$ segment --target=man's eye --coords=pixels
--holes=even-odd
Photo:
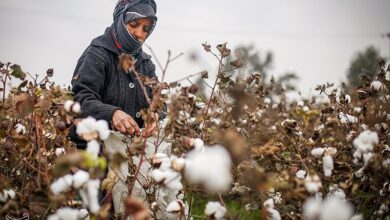
[[[138,23],[136,22],[130,22],[130,26],[134,28],[136,28],[138,25]]]

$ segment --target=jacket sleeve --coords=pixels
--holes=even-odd
[[[97,48],[91,47],[86,53],[82,63],[79,66],[78,70],[76,70],[76,77],[73,78],[72,83],[72,91],[74,95],[74,100],[80,103],[83,116],[91,116],[98,120],[102,119],[108,121],[106,122],[111,122],[114,111],[120,109],[119,107],[108,104],[103,103],[101,97],[104,90],[105,82],[109,73],[107,73],[108,66],[108,62],[105,58],[104,53]]]

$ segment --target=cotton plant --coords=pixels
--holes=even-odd
[[[78,170],[74,175],[68,174],[64,176],[59,178],[51,184],[50,188],[54,195],[56,195],[67,192],[72,189],[77,189],[82,199],[84,205],[88,208],[90,212],[96,214],[100,209],[98,198],[99,188],[100,184],[100,180],[96,179],[90,179],[89,173],[83,170]]]
[[[362,132],[354,139],[353,144],[354,148],[355,146],[355,152],[353,153],[354,161],[355,164],[359,164],[362,160],[363,162],[363,166],[354,174],[359,177],[363,176],[364,170],[372,158],[373,155],[372,150],[373,152],[375,146],[379,143],[379,138],[377,133],[369,130],[366,130]]]
[[[321,147],[312,149],[311,154],[315,157],[322,157],[323,168],[324,174],[325,176],[330,177],[334,168],[334,164],[333,159],[334,155],[337,153],[337,149],[332,147],[320,148]]]
[[[152,158],[152,166],[155,168],[151,171],[150,175],[156,183],[163,185],[166,188],[172,191],[173,194],[177,194],[181,190],[184,188],[181,182],[182,177],[180,171],[181,170],[179,166],[182,165],[184,166],[182,159],[180,159],[180,165],[173,161],[179,161],[179,159],[175,157],[170,158],[166,154],[162,153],[156,153]]]
[[[61,193],[67,192],[69,190],[73,187],[73,188],[77,189],[84,185],[90,178],[90,177],[89,173],[83,170],[79,170],[74,174],[68,174],[64,176],[59,178],[50,185],[50,188],[53,193],[53,194],[57,195]]]
[[[92,159],[96,160],[100,151],[100,144],[98,141],[99,139],[103,141],[107,139],[109,137],[110,133],[109,127],[107,122],[104,120],[97,120],[92,117],[88,117],[83,119],[77,124],[76,131],[76,133],[82,138],[88,142],[87,145],[86,152],[90,155]]]

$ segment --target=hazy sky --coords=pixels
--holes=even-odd
[[[356,53],[370,45],[375,46],[385,56],[389,56],[389,41],[380,34],[390,32],[390,0],[274,0],[270,1],[260,0],[162,0],[158,1],[158,26],[147,42],[154,50],[159,60],[164,63],[169,49],[174,55],[183,52],[185,55],[170,65],[166,78],[169,82],[204,69],[210,70],[210,75],[216,73],[216,60],[202,50],[201,43],[207,41],[214,46],[219,43],[228,42],[229,47],[234,48],[238,45],[253,43],[261,52],[272,51],[275,59],[272,73],[276,76],[287,71],[297,72],[301,79],[298,84],[303,91],[325,82],[338,82],[344,78],[350,61]],[[31,73],[44,74],[47,68],[54,68],[56,82],[62,85],[68,85],[78,58],[93,38],[104,32],[105,27],[111,25],[112,13],[116,0],[68,0],[64,1],[52,0],[0,0],[0,61],[4,62],[8,61],[22,65],[23,69]],[[199,53],[200,61],[195,64],[189,62],[190,53]]]

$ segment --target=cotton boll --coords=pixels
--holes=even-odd
[[[307,106],[305,106],[301,109],[305,112],[307,112],[311,109]]]
[[[307,199],[303,206],[303,213],[304,219],[310,220],[314,220],[317,219],[321,212],[321,200],[318,200],[314,198],[311,198]]]
[[[82,186],[88,181],[90,177],[89,173],[83,170],[78,170],[73,176],[73,187],[76,188],[80,188]]]
[[[79,122],[76,129],[76,133],[81,137],[88,141],[92,139],[95,139],[99,137],[102,141],[108,138],[110,134],[110,131],[108,127],[108,123],[104,120],[102,120],[96,121],[95,119],[91,117],[87,117]]]
[[[162,184],[167,188],[173,191],[175,195],[178,191],[182,190],[183,186],[181,182],[181,177],[180,173],[178,173],[170,169],[163,170],[159,169],[154,169],[153,171],[152,169],[151,175],[152,177],[157,183]]]
[[[217,145],[212,147],[206,147],[204,151],[193,150],[188,154],[185,169],[185,173],[187,180],[191,183],[204,185],[207,191],[214,192],[222,192],[228,190],[232,181],[231,168],[232,162],[229,153],[221,146]]]
[[[342,112],[341,113],[340,111],[339,116],[340,123],[345,124],[351,123],[352,124],[357,123],[358,121],[357,117],[347,114],[346,114]]]
[[[63,148],[56,148],[55,151],[56,156],[60,156],[60,155],[65,153],[65,149]]]
[[[171,190],[175,192],[176,195],[178,191],[182,190],[183,187],[181,181],[181,176],[179,173],[175,172],[172,170],[167,170],[165,171],[164,172],[164,183],[165,187],[166,187]]]
[[[340,190],[339,186],[336,184],[333,185],[329,187],[329,192],[327,196],[328,197],[332,197],[330,196],[336,197],[342,201],[345,201],[346,197],[346,196],[345,192],[341,189]]]
[[[0,191],[0,202],[3,202],[4,203],[8,201],[9,199],[13,199],[15,197],[16,193],[11,189],[7,190],[4,190]]]
[[[334,220],[349,220],[353,213],[352,207],[349,204],[342,201],[339,198],[335,197],[329,197],[323,202],[320,217],[321,220],[331,219]]]
[[[100,139],[103,140],[105,140],[109,137],[110,133],[110,132],[107,121],[103,120],[98,120],[96,123],[96,130],[98,131]]]
[[[376,80],[371,83],[371,88],[376,91],[379,91],[383,89],[383,85],[380,81]]]
[[[63,104],[65,111],[70,112],[71,112],[71,106],[73,105],[73,101],[71,100],[67,100],[66,102],[65,100],[64,106]]]
[[[8,198],[8,195],[3,191],[4,192],[0,192],[0,202],[7,202]]]
[[[193,145],[195,150],[199,151],[204,149],[204,141],[202,139],[198,138],[197,138],[193,140]]]
[[[283,200],[280,192],[276,192],[273,196],[272,194],[272,199],[274,200],[275,204],[281,204]]]
[[[100,207],[98,197],[99,188],[100,184],[100,180],[89,180],[87,183],[87,188],[89,204],[89,209],[92,213],[96,214],[100,209]]]
[[[72,185],[73,178],[74,177],[70,174],[67,175],[62,177],[58,179],[51,184],[50,188],[54,195],[60,194],[60,193],[68,191]]]
[[[354,107],[353,111],[359,114],[362,112],[362,108],[360,107]]]
[[[214,118],[210,120],[212,121],[211,122],[218,126],[221,124],[221,119],[219,118]]]
[[[73,106],[72,104],[71,112],[78,113],[80,113],[81,109],[81,105],[77,102],[74,102]]]
[[[19,123],[15,125],[15,129],[16,133],[21,134],[19,135],[24,135],[26,133],[26,129],[25,126]]]
[[[332,171],[334,167],[333,166],[333,160],[331,156],[329,155],[325,155],[323,158],[323,166],[324,174],[325,176],[330,177],[332,175]]]
[[[166,154],[162,153],[156,153],[152,158],[152,163],[153,167],[158,168],[162,170],[167,169],[171,167],[171,161],[169,157]]]
[[[79,217],[82,219],[86,219],[84,218],[88,217],[89,213],[87,209],[80,209],[79,213]]]
[[[360,150],[356,150],[353,154],[353,157],[357,159],[361,159],[362,158],[362,154]]]
[[[274,208],[274,201],[271,197],[270,199],[267,199],[264,203],[263,201],[263,206],[269,208]]]
[[[4,190],[4,191],[8,196],[9,199],[13,199],[14,198],[16,194],[14,190],[10,189],[8,190]]]
[[[304,183],[307,191],[311,193],[315,193],[319,191],[319,190],[322,186],[322,184],[320,178],[316,175],[310,176],[308,175],[305,180]]]
[[[311,154],[316,157],[318,157],[322,156],[325,151],[325,148],[315,148],[311,150]]]
[[[356,170],[355,175],[358,179],[359,178],[363,177],[364,173],[364,167],[360,168],[357,172]]]
[[[362,131],[359,135],[353,142],[354,147],[358,150],[363,153],[372,151],[374,147],[374,145],[378,144],[379,142],[378,134],[369,130]]]
[[[362,155],[364,156],[363,157],[364,167],[366,167],[370,161],[372,159],[373,155],[372,153],[366,153]]]
[[[275,210],[277,209],[270,208],[268,208],[266,209],[268,213],[268,218],[266,219],[271,220],[281,220],[281,217],[279,211]]]
[[[180,172],[184,169],[186,161],[184,158],[175,158],[173,159],[172,160],[172,169],[176,171],[176,172]]]
[[[97,158],[100,151],[100,145],[96,140],[92,140],[88,142],[86,151],[95,159]]]
[[[166,207],[166,211],[172,213],[176,213],[183,212],[185,208],[185,203],[180,200],[175,200],[168,204],[167,209]]]
[[[348,95],[341,95],[336,97],[336,102],[342,104],[347,104],[351,102],[351,97]]]
[[[267,216],[268,218],[266,219],[271,220],[280,220],[281,218],[280,213],[275,209],[274,208],[274,201],[272,198],[267,200],[263,203],[263,205],[265,208],[268,214]]]
[[[89,205],[89,201],[87,189],[85,184],[84,187],[79,189],[78,192],[80,196],[85,207],[88,207]]]
[[[299,179],[304,179],[306,175],[306,171],[304,170],[299,170],[298,172],[297,170],[296,177]]]
[[[49,220],[78,220],[83,219],[88,216],[88,211],[84,209],[82,209],[80,210],[67,207],[65,208],[61,208],[57,210],[55,214],[49,216],[48,219]]]
[[[206,216],[210,217],[214,219],[222,219],[225,215],[227,211],[227,209],[218,202],[208,202],[207,204],[204,213],[205,211]]]
[[[165,176],[164,172],[158,169],[154,169],[156,170],[152,170],[151,175],[155,182],[156,181],[158,183],[162,182],[164,180]]]

